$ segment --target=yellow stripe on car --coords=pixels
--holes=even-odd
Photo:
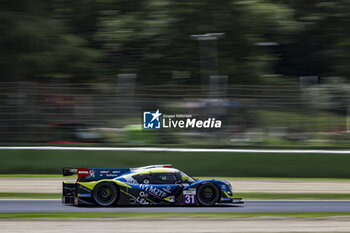
[[[64,181],[63,183],[66,184],[75,184],[75,182],[68,182]]]
[[[120,181],[116,180],[112,180],[104,179],[104,180],[88,182],[79,182],[77,183],[91,190],[93,190],[94,187],[99,183],[104,181],[113,182],[120,186],[126,187],[127,188],[131,188],[131,186],[124,183]]]
[[[228,195],[226,191],[224,191],[224,193],[226,196],[227,197],[232,199],[233,197],[233,195]]]

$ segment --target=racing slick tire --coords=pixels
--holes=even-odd
[[[99,183],[94,187],[92,194],[93,195],[93,199],[98,206],[106,207],[113,206],[116,202],[118,198],[119,194],[119,191],[116,185],[110,182],[104,182],[106,181]]]
[[[197,194],[196,194],[199,204],[203,206],[211,206],[215,205],[218,201],[220,197],[220,193],[218,188],[215,184],[211,183],[207,182],[209,183],[204,183],[200,185],[197,189]]]

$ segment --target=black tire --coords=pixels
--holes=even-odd
[[[215,184],[211,183],[202,183],[197,189],[197,194],[196,194],[199,204],[203,206],[211,206],[215,205],[218,201],[220,197],[220,193],[218,188]]]
[[[99,206],[106,207],[113,206],[116,202],[119,195],[119,193],[118,189],[116,185],[110,182],[101,182],[95,186],[92,193],[95,203]]]

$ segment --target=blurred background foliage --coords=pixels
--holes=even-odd
[[[173,71],[187,71],[191,78],[185,81],[194,85],[200,83],[198,41],[190,39],[190,35],[212,32],[224,32],[225,36],[218,41],[218,61],[219,73],[228,75],[230,83],[248,84],[295,83],[298,76],[305,75],[316,75],[320,77],[343,77],[348,81],[350,69],[347,63],[350,55],[350,2],[346,0],[329,1],[325,0],[280,0],[276,1],[258,0],[136,0],[132,1],[124,0],[20,0],[16,1],[0,0],[0,7],[0,77],[2,81],[14,81],[33,80],[46,81],[51,78],[66,78],[72,82],[85,82],[114,79],[114,75],[120,73],[139,73],[138,82],[150,84],[167,84],[172,81]],[[274,46],[261,46],[263,42],[274,42]]]
[[[214,146],[239,145],[328,145],[347,146],[350,138],[350,71],[348,63],[350,59],[350,1],[344,0],[188,0],[0,0],[0,143],[27,143],[56,142],[65,143],[79,137],[98,143],[105,142],[133,145],[157,144]],[[205,118],[212,117],[223,120],[223,127],[218,131],[161,131],[153,132],[141,130],[141,109],[159,109],[168,113],[186,113]],[[193,35],[202,35],[208,33],[225,33],[221,38],[211,42],[194,39]],[[211,83],[210,75],[223,75],[219,81]],[[66,136],[51,138],[60,134]]]

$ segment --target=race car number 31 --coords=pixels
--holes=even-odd
[[[193,189],[185,190],[183,192],[183,203],[186,204],[196,204],[196,191],[193,187]]]

